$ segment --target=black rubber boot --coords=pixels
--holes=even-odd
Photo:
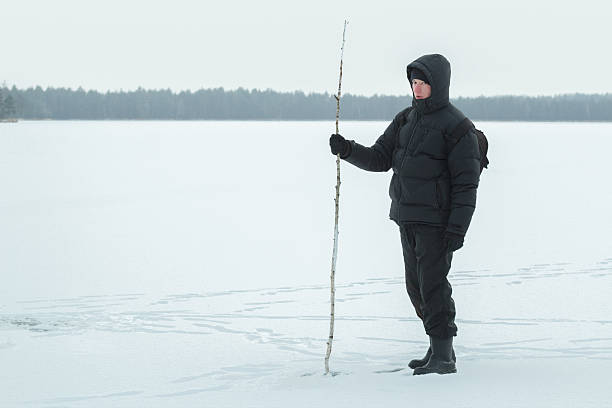
[[[442,374],[457,373],[455,362],[453,359],[453,349],[452,345],[453,341],[453,337],[445,339],[441,339],[430,336],[430,341],[432,353],[430,359],[424,366],[415,368],[413,374],[416,375],[428,374],[433,373]]]
[[[432,352],[431,347],[429,347],[423,359],[415,359],[410,361],[408,365],[411,369],[413,369],[424,366],[427,364],[431,356]]]
[[[409,362],[408,366],[412,369],[425,366],[428,362],[431,356],[432,353],[431,344],[423,358],[424,359],[414,359]],[[453,348],[452,353],[452,358],[453,362],[456,362],[456,358],[455,353]]]

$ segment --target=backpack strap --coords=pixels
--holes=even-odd
[[[447,137],[449,147],[449,151],[453,149],[454,147],[465,134],[471,129],[475,128],[474,124],[472,123],[470,119],[466,117],[463,121],[459,123],[456,127]]]
[[[401,111],[399,127],[401,128],[407,121],[408,119],[408,117],[413,108],[411,107],[412,106],[408,107],[402,111]]]
[[[399,134],[402,127],[407,123],[408,119],[408,117],[413,108],[412,106],[408,107],[402,111],[400,113],[397,132],[396,133],[395,144],[398,145],[399,139]]]

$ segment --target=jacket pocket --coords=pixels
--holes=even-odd
[[[401,195],[399,183],[398,176],[394,173],[391,179],[391,180],[389,188],[389,195],[392,201],[397,202],[401,201],[400,200]]]
[[[435,180],[425,180],[399,176],[398,180],[401,187],[400,204],[431,207],[436,208],[437,204],[436,195],[436,184]]]
[[[448,187],[446,183],[441,179],[437,179],[435,185],[437,205],[439,209],[447,210],[450,208]]]

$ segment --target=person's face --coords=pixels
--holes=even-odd
[[[413,79],[411,85],[412,83],[412,88],[414,96],[417,99],[425,99],[431,96],[431,86],[423,81],[418,79]]]

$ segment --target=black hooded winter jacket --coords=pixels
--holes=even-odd
[[[368,148],[351,140],[350,154],[345,160],[365,170],[381,172],[393,169],[389,192],[391,199],[390,218],[399,224],[406,223],[426,224],[445,227],[448,232],[463,235],[467,232],[475,207],[480,173],[480,156],[477,138],[473,131],[469,131],[454,145],[446,138],[466,116],[449,102],[450,64],[441,54],[423,55],[407,66],[408,80],[412,69],[417,68],[424,72],[432,89],[431,97],[419,100],[413,98],[412,107],[400,112],[374,144]]]

